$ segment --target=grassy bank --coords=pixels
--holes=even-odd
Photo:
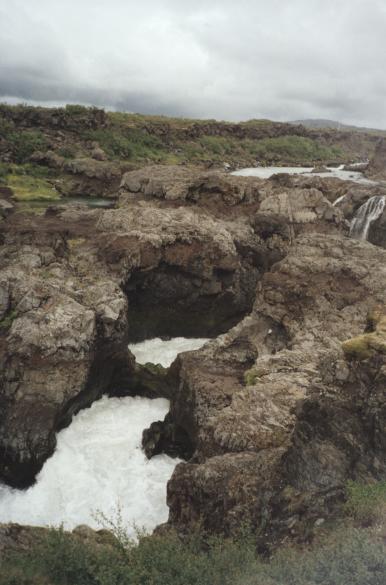
[[[11,188],[13,192],[13,198],[17,201],[50,200],[58,200],[60,197],[53,184],[53,180],[54,175],[53,171],[41,166],[27,163],[25,164],[4,164],[0,163],[0,183]]]
[[[182,543],[175,534],[141,538],[138,545],[117,540],[109,545],[94,544],[76,536],[52,530],[42,543],[28,552],[11,555],[0,563],[0,585],[265,585],[384,585],[386,578],[386,548],[383,541],[374,537],[369,531],[351,528],[337,531],[316,548],[305,551],[287,549],[280,551],[267,562],[256,556],[252,541],[241,537],[237,540],[206,539],[205,543],[196,536]]]
[[[110,161],[122,160],[142,164],[151,162],[170,163],[220,163],[227,162],[233,166],[246,166],[256,164],[304,164],[336,162],[358,159],[373,152],[377,136],[360,133],[338,132],[334,130],[317,131],[294,125],[266,120],[251,120],[240,124],[211,120],[198,120],[113,112],[79,106],[51,109],[0,105],[0,161],[4,153],[11,162],[20,164],[28,162],[33,153],[51,150],[68,159],[90,156],[95,147],[101,147]]]
[[[138,544],[130,540],[119,523],[113,529],[114,535],[104,532],[97,541],[74,533],[70,534],[59,530],[52,530],[29,551],[10,554],[0,561],[0,585],[369,585],[383,585],[386,581],[386,524],[385,520],[386,484],[363,485],[351,483],[348,487],[348,500],[346,506],[346,518],[327,528],[320,529],[313,546],[307,548],[291,546],[278,551],[269,560],[263,559],[256,554],[254,539],[248,531],[243,531],[234,539],[207,536],[197,533],[182,542],[175,533],[151,536],[140,536]]]

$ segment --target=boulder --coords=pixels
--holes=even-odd
[[[176,423],[186,430],[195,449],[191,463],[178,465],[168,486],[170,521],[182,530],[200,520],[211,531],[228,532],[247,517],[257,531],[262,546],[275,545],[283,538],[309,536],[317,519],[334,514],[342,504],[347,480],[361,477],[365,468],[368,479],[386,475],[386,459],[364,438],[369,427],[370,405],[363,411],[360,405],[373,386],[360,390],[364,374],[351,368],[340,345],[348,337],[361,334],[366,324],[368,308],[382,302],[386,273],[382,268],[386,259],[384,250],[337,235],[305,234],[298,238],[286,257],[262,278],[253,312],[233,329],[197,352],[181,355],[171,368],[178,381],[172,400],[171,413]],[[377,389],[377,403],[381,419],[384,407],[381,395]],[[377,423],[380,446],[384,440],[384,432]],[[378,462],[377,471],[368,464],[374,457]],[[369,379],[377,379],[380,363]],[[353,466],[356,452],[364,457]]]

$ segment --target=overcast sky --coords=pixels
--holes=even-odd
[[[326,118],[386,129],[386,0],[53,0],[0,0],[0,101],[20,100],[53,103],[86,103],[137,112],[236,120],[263,118],[290,120],[302,118]]]

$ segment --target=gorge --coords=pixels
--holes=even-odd
[[[211,534],[234,535],[245,520],[250,521],[259,551],[272,551],[285,542],[311,540],[321,523],[342,515],[348,481],[378,481],[386,479],[383,382],[386,341],[384,334],[384,292],[386,283],[385,190],[377,165],[377,179],[348,171],[305,173],[280,172],[261,178],[247,169],[233,174],[221,169],[189,164],[148,164],[127,170],[122,167],[109,183],[111,209],[55,201],[35,214],[17,206],[10,184],[2,187],[2,196],[14,209],[3,213],[0,228],[0,410],[0,521],[39,524],[63,523],[67,529],[83,523],[96,528],[95,511],[110,516],[119,506],[125,520],[156,530],[176,529],[183,536],[199,523]],[[106,191],[106,161],[92,159],[100,178],[92,177]],[[45,167],[53,154],[35,155],[33,164]]]
[[[0,522],[13,522],[42,526],[63,526],[70,530],[83,523],[98,529],[105,518],[115,518],[119,512],[123,521],[130,529],[130,535],[135,536],[135,527],[149,531],[167,520],[168,512],[166,504],[166,484],[179,460],[161,454],[148,461],[142,450],[142,432],[155,421],[164,419],[169,409],[168,401],[164,399],[102,397],[89,408],[76,415],[68,428],[59,432],[55,453],[46,463],[36,479],[36,484],[25,491],[13,490],[0,485]],[[187,339],[164,341],[158,339],[129,346],[139,363],[153,362],[167,368],[180,351],[186,351],[200,347],[207,340]],[[130,493],[130,506],[126,504]]]

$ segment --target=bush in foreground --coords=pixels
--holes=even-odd
[[[28,552],[15,554],[1,561],[0,568],[0,585],[383,585],[386,581],[386,549],[383,543],[362,530],[348,529],[335,533],[329,542],[312,550],[301,552],[290,549],[277,554],[268,562],[264,562],[255,555],[254,543],[250,537],[242,535],[236,540],[217,538],[204,539],[198,535],[194,535],[188,540],[183,542],[174,534],[139,537],[138,545],[126,538],[124,532],[119,531],[116,538],[102,544],[57,530],[51,530],[44,541]]]

